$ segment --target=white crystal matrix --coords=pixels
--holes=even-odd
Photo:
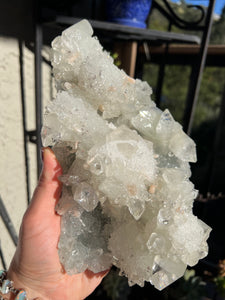
[[[102,48],[97,38],[92,36],[93,32],[89,23],[85,19],[66,30],[52,42],[52,66],[58,92],[56,98],[47,106],[42,133],[43,146],[52,146],[61,165],[64,173],[60,178],[63,183],[63,192],[56,209],[62,217],[61,234],[58,247],[60,260],[69,274],[81,273],[87,269],[97,272],[107,269],[113,264],[119,268],[121,274],[127,276],[130,285],[137,284],[143,286],[145,281],[151,282],[157,289],[161,290],[183,275],[187,265],[192,266],[207,255],[208,248],[206,242],[211,229],[204,223],[192,214],[193,200],[198,193],[189,179],[191,174],[189,162],[196,162],[196,151],[194,142],[184,133],[181,126],[175,121],[168,110],[161,111],[150,98],[152,91],[146,82],[132,79],[114,65],[113,60]]]

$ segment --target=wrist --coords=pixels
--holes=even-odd
[[[20,299],[23,300],[27,300],[26,293],[26,291],[22,290],[16,289],[13,284],[13,281],[9,280],[7,276],[7,272],[4,270],[0,270],[0,300],[16,300]]]
[[[15,299],[15,295],[11,294],[13,293],[7,294],[2,294],[0,291],[0,299],[9,300],[14,300]]]
[[[28,300],[49,300],[49,299],[42,295],[40,290],[39,292],[38,289],[33,288],[31,282],[29,283],[23,276],[16,272],[10,269],[7,275],[8,278],[13,281],[13,286],[17,289],[22,289],[26,291],[27,297]],[[15,298],[11,297],[13,298],[9,298],[9,300],[14,300]]]
[[[15,296],[15,292],[16,293],[18,292],[14,289],[11,281],[7,279],[7,272],[4,270],[0,270],[0,300],[14,300]]]
[[[10,269],[7,273],[4,271],[0,271],[0,275],[3,274],[0,277],[0,300],[21,300],[19,299],[26,300],[47,300],[47,298],[42,296],[38,291],[34,290],[24,283],[22,276],[21,276],[15,272]]]

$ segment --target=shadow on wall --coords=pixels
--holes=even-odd
[[[0,1],[0,36],[18,38],[26,42],[34,42],[34,21],[40,14],[40,10],[43,19],[48,21],[52,19],[57,15],[61,15],[74,16],[84,18],[98,19],[100,20],[105,18],[105,9],[103,0],[67,0],[63,1],[59,0],[11,0],[7,1]],[[42,7],[42,10],[39,8]]]
[[[0,36],[5,36],[9,37],[20,38],[24,40],[33,40],[33,7],[34,1],[24,0],[10,0],[8,1],[0,1]]]

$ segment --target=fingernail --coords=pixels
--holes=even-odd
[[[50,152],[54,153],[52,149],[49,147],[42,147],[41,150],[41,158],[43,163],[44,161],[44,154],[46,151],[50,151]]]
[[[44,169],[44,165],[45,161],[46,151],[50,148],[46,147],[42,147],[40,151],[40,155],[42,160],[42,168],[39,179],[39,181],[42,176]]]

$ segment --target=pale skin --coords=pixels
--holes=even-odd
[[[26,289],[29,299],[65,300],[69,299],[76,300],[84,299],[94,291],[108,271],[95,274],[87,270],[83,273],[70,276],[65,272],[59,260],[57,246],[60,234],[60,221],[61,217],[55,213],[55,206],[61,194],[61,184],[57,178],[62,172],[61,166],[56,159],[53,152],[48,148],[43,149],[43,170],[37,187],[35,191],[30,205],[24,216],[20,230],[19,241],[15,254],[10,266],[7,276],[10,280],[13,280],[15,288]],[[15,299],[11,296],[3,295],[5,299]]]

